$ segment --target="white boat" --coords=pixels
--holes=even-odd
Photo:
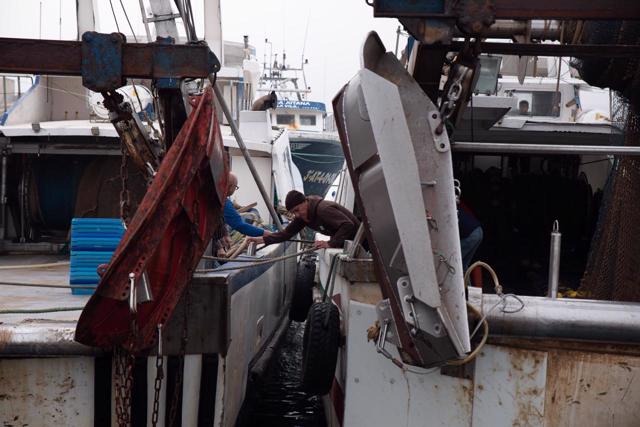
[[[307,85],[304,69],[304,60],[300,68],[295,68],[286,63],[286,56],[283,52],[283,61],[279,63],[276,55],[275,59],[270,58],[268,63],[265,59],[258,89],[259,94],[274,92],[278,98],[276,108],[271,112],[273,124],[289,131],[293,159],[302,176],[305,194],[325,197],[331,185],[336,181],[344,165],[344,158],[337,133],[333,128],[333,123],[326,124],[331,118],[327,116],[327,109],[323,102],[310,100],[311,89]]]
[[[112,354],[74,342],[75,324],[89,296],[70,293],[68,257],[65,253],[71,217],[119,217],[120,141],[112,124],[105,120],[99,104],[89,102],[92,94],[82,86],[81,77],[35,76],[28,90],[24,84],[31,76],[2,77],[5,82],[23,82],[20,91],[3,116],[0,131],[2,185],[0,235],[0,347],[0,421],[5,425],[116,425],[115,364]],[[164,378],[158,402],[159,425],[166,425],[173,404],[180,425],[234,425],[254,364],[263,364],[286,325],[296,271],[296,258],[287,261],[247,268],[245,263],[226,263],[226,271],[197,273],[192,281],[190,298],[194,301],[188,327],[190,338],[182,370],[176,344],[184,324],[177,313],[164,330]],[[241,105],[236,111],[239,127],[258,174],[271,196],[302,188],[299,172],[291,160],[287,130],[272,130],[270,113],[263,111],[242,111]],[[133,425],[150,425],[154,409],[154,380],[156,376],[156,356],[137,356],[133,372],[131,419]],[[256,203],[265,224],[273,221],[227,123],[221,129],[232,169],[238,175],[240,187],[233,198],[242,205]],[[267,247],[254,256],[241,256],[245,261],[295,253],[297,245],[286,243]],[[221,75],[218,80],[228,104],[233,105],[232,91],[237,89],[234,79]],[[219,24],[219,2],[206,2],[210,20]],[[132,193],[139,189],[140,182],[132,176],[130,184]],[[31,283],[62,286],[58,288],[22,286]],[[222,41],[208,40],[215,49]],[[210,261],[202,261],[199,266],[209,268]],[[138,93],[146,93],[148,89],[138,86]],[[186,308],[181,303],[175,313]],[[78,16],[86,16],[84,8]]]
[[[501,280],[504,291],[496,283],[495,294],[485,291],[494,287],[489,283],[483,288],[463,286],[452,173],[459,155],[477,167],[500,167],[500,159],[509,156],[514,163],[520,158],[624,152],[624,146],[603,151],[602,142],[620,132],[607,123],[582,125],[563,118],[527,117],[516,132],[506,125],[519,117],[505,116],[505,94],[484,104],[473,97],[476,117],[489,117],[487,109],[503,109],[493,123],[483,129],[479,125],[474,146],[467,137],[449,143],[446,133],[437,133],[439,111],[392,54],[386,53],[377,36],[370,35],[363,47],[363,68],[336,97],[334,104],[350,170],[338,192],[340,203],[351,208],[358,207],[363,215],[369,246],[373,249],[373,257],[352,245],[351,250],[329,249],[320,257],[319,280],[340,312],[340,334],[345,336],[344,343],[335,345],[338,352],[335,375],[325,406],[331,417],[330,426],[408,425],[470,426],[599,426],[613,423],[632,427],[639,421],[640,382],[635,379],[640,371],[640,304],[568,298],[557,299],[552,276],[549,276],[550,296],[505,295],[518,287],[512,280]],[[548,90],[546,81],[509,87],[508,79],[501,83],[504,89],[529,93]],[[583,170],[590,182],[603,184],[600,170]],[[407,345],[399,331],[405,322],[416,348]],[[470,329],[467,329],[467,310],[459,297],[466,301],[474,314]],[[516,247],[501,251],[503,258],[519,254]],[[493,135],[508,134],[511,140],[493,141]],[[401,312],[390,312],[393,300],[398,301]],[[422,362],[409,362],[417,349]],[[611,167],[605,154],[604,169]],[[562,135],[562,141],[545,138]],[[562,244],[572,245],[570,235]],[[437,314],[430,314],[429,308],[437,308]]]

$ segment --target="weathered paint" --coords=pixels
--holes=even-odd
[[[440,375],[439,368],[424,375],[401,370],[390,361],[375,351],[374,343],[367,342],[366,329],[376,321],[375,306],[353,302],[349,306],[349,334],[346,341],[348,349],[345,388],[346,392],[344,422],[344,426],[426,426],[469,427],[472,413],[473,385],[471,380]],[[397,352],[393,346],[386,347],[398,358]]]
[[[0,359],[0,426],[94,426],[94,359],[89,357],[71,357],[69,358],[7,359]]]
[[[467,369],[470,376],[444,374],[445,369],[421,375],[401,371],[387,359],[377,353],[372,342],[366,341],[366,329],[375,322],[375,303],[381,298],[379,285],[374,282],[351,282],[339,273],[335,278],[333,299],[340,307],[347,344],[340,348],[335,384],[344,392],[344,402],[338,402],[341,394],[332,389],[332,397],[324,402],[332,426],[341,425],[352,427],[376,425],[443,426],[493,427],[512,426],[570,427],[613,426],[640,427],[640,347],[632,342],[619,343],[520,336],[496,335],[490,324],[489,342]],[[324,250],[319,260],[320,283],[326,284],[330,260],[337,250]],[[477,306],[484,297],[470,292],[470,300]],[[343,403],[345,407],[344,419],[341,424],[337,411]],[[625,308],[620,304],[602,303],[605,309]],[[387,349],[397,356],[396,348],[387,343]],[[484,307],[491,307],[494,302],[484,301]],[[433,389],[425,388],[428,383]]]
[[[640,426],[640,357],[557,350],[548,352],[547,389],[545,407],[545,426]]]
[[[93,347],[109,348],[119,344],[134,352],[150,347],[156,338],[156,327],[169,319],[184,292],[196,266],[215,233],[223,227],[221,206],[226,194],[216,190],[217,200],[212,195],[212,190],[226,187],[228,168],[223,154],[222,141],[215,108],[212,89],[208,89],[198,98],[193,99],[194,108],[166,155],[114,254],[108,267],[78,320],[75,337],[77,341]],[[143,272],[147,272],[153,300],[137,306],[135,317],[140,336],[135,338],[131,331],[133,318],[127,299],[130,294],[129,278],[132,273],[137,281]]]
[[[234,425],[245,395],[250,363],[271,340],[277,328],[287,315],[286,308],[291,298],[295,278],[296,258],[292,258],[275,264],[243,286],[238,288],[230,297],[229,346],[225,357],[221,357],[219,365],[218,386],[216,393],[216,417],[214,425],[220,427]],[[278,253],[279,249],[275,247],[269,247],[264,250],[266,256],[272,256],[269,250]],[[290,245],[284,250],[288,254],[295,253],[296,245]]]
[[[480,352],[475,365],[473,414],[472,424],[474,427],[513,426],[528,427],[543,426],[547,354],[543,352],[491,346],[487,345]]]

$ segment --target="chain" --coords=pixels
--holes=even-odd
[[[174,421],[177,413],[178,397],[182,388],[183,380],[184,363],[187,341],[188,343],[188,322],[190,307],[190,286],[188,283],[185,295],[185,304],[180,351],[179,350],[180,358],[179,367],[176,376],[175,386],[172,400],[169,415],[169,421],[167,425],[170,427],[174,425]]]
[[[124,143],[121,146],[122,157],[120,171],[121,184],[120,199],[120,214],[121,218],[125,225],[125,226],[129,224],[130,208],[130,194],[128,186],[128,155]]]
[[[159,403],[160,393],[162,385],[162,381],[164,377],[164,371],[163,367],[164,359],[162,353],[162,324],[158,324],[158,350],[156,358],[156,377],[154,383],[154,396],[152,418],[152,426],[156,427],[158,421],[159,409]]]
[[[116,415],[119,427],[128,427],[131,425],[130,420],[131,396],[133,366],[135,360],[134,356],[121,348],[115,347],[114,350],[116,385],[115,383]]]

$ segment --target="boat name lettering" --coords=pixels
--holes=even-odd
[[[291,100],[280,100],[280,98],[277,102],[277,108],[290,109],[301,109],[314,111],[325,112],[326,110],[325,104],[320,102],[305,101]]]
[[[337,173],[333,173],[314,170],[308,170],[306,174],[303,179],[304,182],[314,183],[321,184],[332,184],[336,179],[338,175]]]

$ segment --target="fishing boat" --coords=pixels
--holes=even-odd
[[[434,55],[434,47],[415,48],[422,55],[407,67],[385,49],[377,35],[371,33],[362,46],[362,70],[337,94],[333,105],[349,170],[338,193],[338,202],[361,213],[364,225],[346,249],[326,249],[319,261],[319,280],[324,291],[323,310],[339,312],[339,323],[318,319],[305,346],[316,351],[315,342],[329,343],[319,356],[305,355],[323,374],[303,376],[309,387],[328,393],[324,404],[333,425],[474,425],[568,426],[617,424],[631,426],[639,420],[640,383],[634,379],[640,367],[637,293],[624,280],[603,276],[598,263],[615,263],[617,269],[635,268],[616,258],[601,258],[619,240],[604,219],[619,210],[612,196],[602,205],[597,232],[593,212],[596,190],[611,187],[632,169],[620,166],[611,155],[639,155],[638,148],[618,144],[629,135],[608,118],[580,122],[575,107],[579,90],[592,90],[582,81],[559,82],[552,79],[499,80],[496,71],[493,94],[461,96],[467,110],[458,117],[448,109],[446,84],[440,109],[431,98],[424,67]],[[462,270],[456,198],[461,196],[476,211],[486,235],[477,257],[487,263],[473,264],[467,273]],[[391,9],[411,8],[414,18],[417,5],[373,5],[385,17]],[[542,104],[536,112],[517,111],[521,100]],[[465,72],[448,61],[449,78],[464,80]],[[552,92],[558,111],[543,107],[545,92]],[[475,284],[469,277],[476,267],[489,271]],[[612,281],[594,283],[593,277],[606,277]],[[366,239],[370,254],[359,245]],[[445,117],[452,119],[444,133]],[[434,20],[434,11],[423,11]]]
[[[327,111],[324,103],[310,100],[311,91],[307,84],[304,72],[304,60],[300,68],[294,68],[286,63],[286,55],[284,52],[282,62],[278,62],[277,55],[267,62],[266,53],[258,93],[274,92],[278,98],[276,109],[271,112],[273,122],[275,126],[289,130],[292,155],[295,163],[301,173],[304,185],[305,194],[325,197],[343,169],[344,158],[337,133],[326,126]]]
[[[241,407],[248,381],[263,370],[274,346],[287,324],[297,267],[296,244],[271,245],[254,254],[241,253],[238,260],[227,262],[217,269],[212,260],[194,259],[195,273],[185,294],[173,301],[159,300],[176,305],[169,317],[149,337],[154,341],[125,362],[109,349],[85,344],[111,329],[91,322],[90,317],[99,315],[105,299],[88,286],[78,285],[79,274],[73,256],[79,228],[73,229],[74,221],[96,218],[118,228],[115,245],[124,231],[120,223],[125,193],[133,230],[142,227],[137,206],[147,206],[148,189],[164,186],[159,178],[150,182],[130,163],[124,163],[120,136],[110,121],[101,96],[85,88],[81,77],[39,74],[4,76],[5,87],[15,87],[15,99],[8,98],[0,129],[1,174],[0,237],[0,381],[0,420],[7,425],[115,425],[127,420],[133,425],[233,425]],[[211,218],[221,223],[221,169],[225,157],[241,183],[234,200],[241,205],[256,203],[255,208],[266,225],[278,223],[273,204],[263,198],[251,169],[256,172],[270,200],[293,189],[303,190],[299,174],[290,155],[288,130],[272,128],[269,111],[245,111],[244,105],[250,105],[255,91],[247,90],[242,104],[234,104],[238,80],[223,73],[217,78],[221,105],[238,105],[231,116],[217,110],[220,140],[206,145],[220,148],[219,156],[211,155],[211,169],[216,173],[207,203],[218,207]],[[132,108],[153,145],[162,139],[158,108],[147,82],[137,82],[118,90]],[[175,22],[164,19],[162,6],[171,8],[168,2],[152,2],[151,21],[159,16],[157,32],[175,30]],[[78,28],[91,31],[96,20],[90,3],[78,4]],[[154,298],[142,284],[136,305],[142,310]],[[204,2],[212,22],[219,22],[219,2]],[[205,242],[204,256],[215,256],[215,242]],[[189,92],[196,103],[212,90],[205,85],[204,94]],[[129,313],[105,319],[114,325]],[[98,283],[96,265],[87,274]],[[168,260],[167,265],[180,269],[177,258]],[[283,257],[281,262],[257,262],[275,257]],[[214,49],[222,39],[207,40]],[[99,234],[100,243],[113,237]],[[157,176],[166,177],[161,163]]]

